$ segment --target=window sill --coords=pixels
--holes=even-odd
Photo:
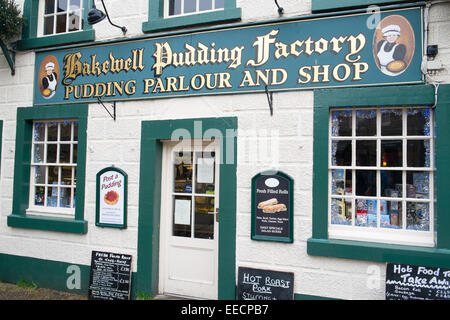
[[[425,247],[400,245],[345,240],[309,238],[307,242],[307,254],[314,256],[318,256],[362,260],[378,262],[391,262],[407,264],[441,267],[448,267],[448,262],[450,258],[450,250],[446,249],[442,249]]]
[[[10,227],[15,227],[19,228],[32,229],[62,232],[78,234],[87,234],[87,221],[83,220],[76,220],[69,218],[62,218],[50,217],[13,214],[12,214],[7,217],[7,225]]]
[[[17,42],[17,46],[18,50],[23,50],[41,48],[61,45],[65,45],[83,42],[94,41],[95,39],[95,34],[94,29],[77,32],[50,36],[31,38],[22,39]]]
[[[241,16],[241,8],[236,8],[232,9],[228,9],[216,11],[202,13],[168,18],[167,19],[161,18],[156,19],[147,21],[142,24],[142,29],[144,33],[148,33],[153,32],[178,28],[215,23],[222,23],[240,20]]]

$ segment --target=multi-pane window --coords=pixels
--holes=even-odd
[[[68,213],[73,215],[76,201],[76,178],[78,141],[78,121],[65,120],[61,121],[34,121],[33,126],[32,154],[30,187],[30,210],[44,208],[50,212]]]
[[[187,14],[198,13],[215,10],[224,9],[224,0],[168,0],[168,16],[175,16]]]
[[[372,108],[357,108],[331,109],[330,115],[329,150],[329,229],[330,237],[355,239],[407,244],[434,245],[434,126],[433,109],[425,107],[374,107]]]
[[[42,23],[42,35],[50,35],[73,32],[82,30],[83,26],[82,12],[83,8],[82,0],[47,0],[41,1]]]

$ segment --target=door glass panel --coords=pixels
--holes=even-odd
[[[215,219],[214,210],[214,197],[197,196],[195,199],[195,221],[194,236],[195,238],[214,239],[214,217]]]
[[[175,152],[173,156],[174,156],[174,192],[179,193],[192,193],[192,174],[193,170],[192,161],[192,152]]]
[[[192,205],[190,196],[180,196],[176,195],[173,199],[173,229],[172,227],[173,232],[173,236],[186,237],[191,237],[191,207]]]
[[[203,194],[209,194],[213,195],[215,191],[215,152],[209,152],[203,153],[197,151],[196,156],[195,172],[196,172],[195,179],[195,192]]]

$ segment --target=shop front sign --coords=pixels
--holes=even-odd
[[[80,102],[113,101],[136,99],[145,99],[199,95],[261,92],[267,89],[274,91],[310,89],[314,88],[424,83],[420,67],[422,59],[422,7],[380,11],[379,23],[373,25],[372,13],[366,13],[325,17],[317,16],[266,23],[243,25],[168,36],[142,38],[48,51],[36,52],[34,105],[43,105]]]

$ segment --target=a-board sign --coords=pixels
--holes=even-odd
[[[237,300],[293,300],[294,290],[294,274],[289,272],[283,272],[270,270],[256,269],[244,267],[239,267],[238,272]]]
[[[293,203],[294,185],[293,179],[286,174],[280,171],[266,171],[255,175],[252,179],[252,200],[251,207],[252,213],[251,238],[254,240],[262,240],[286,242],[293,243],[293,211],[294,207]]]
[[[114,167],[107,167],[98,172],[96,176],[96,226],[119,228],[126,228],[127,224],[127,174],[121,169]]]
[[[385,296],[386,300],[450,300],[450,269],[403,264],[388,263],[386,271],[386,292]]]
[[[88,299],[93,300],[130,300],[131,271],[131,264],[132,256],[127,254],[104,252],[96,251],[92,251],[90,277]]]

